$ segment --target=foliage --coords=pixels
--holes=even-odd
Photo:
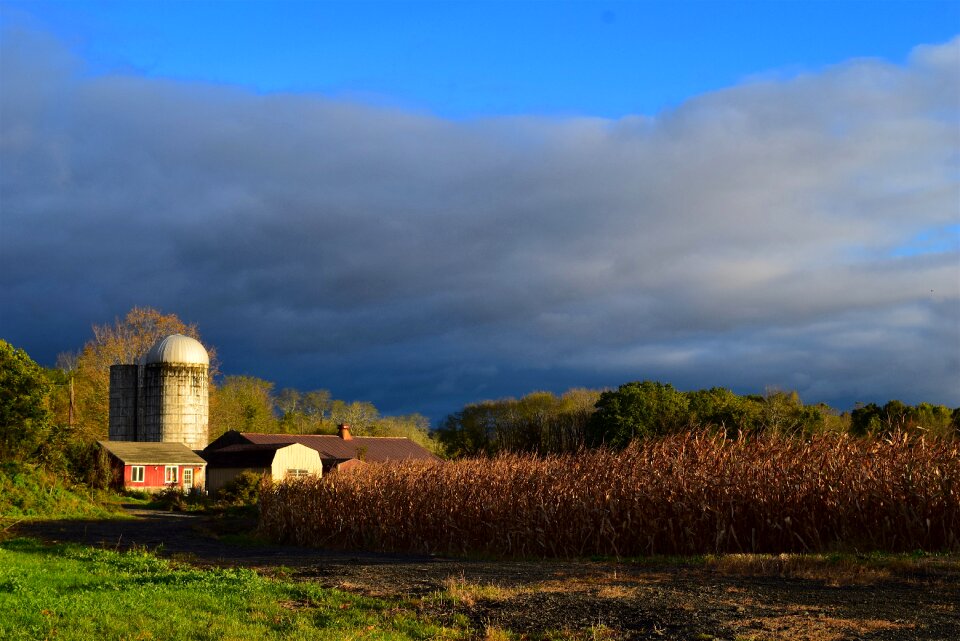
[[[331,402],[330,419],[332,425],[345,424],[350,425],[352,433],[357,436],[369,436],[380,417],[379,411],[371,402],[355,401],[350,403],[340,400],[335,400]]]
[[[106,452],[99,444],[66,438],[61,449],[64,459],[64,467],[72,481],[94,489],[105,490],[109,488],[112,477],[112,472]]]
[[[269,579],[245,568],[203,569],[178,565],[139,550],[120,552],[69,545],[48,546],[29,539],[15,539],[0,543],[0,638],[16,641],[47,638],[65,641],[85,641],[89,639],[225,639],[267,641],[276,639],[332,641],[347,638],[368,638],[386,641],[469,638],[469,630],[445,628],[417,612],[412,604],[401,601],[385,601],[320,587],[311,583]]]
[[[706,390],[687,392],[692,422],[699,426],[720,428],[719,430],[734,438],[739,433],[754,433],[759,431],[762,423],[763,407],[762,401],[751,397],[740,396],[725,388],[715,387]]]
[[[719,435],[685,434],[635,441],[620,452],[603,449],[543,457],[515,454],[431,464],[422,462],[368,466],[355,472],[269,486],[261,494],[261,529],[275,540],[305,545],[453,554],[474,553],[525,557],[622,556],[732,552],[808,552],[836,550],[959,550],[960,542],[960,441],[895,435],[887,440],[820,434],[805,440],[776,434],[731,440]]]
[[[262,475],[246,469],[217,492],[216,499],[220,502],[235,506],[254,505],[259,501],[260,489],[264,479]]]
[[[676,432],[689,424],[689,398],[669,385],[658,382],[644,381],[623,384],[617,390],[602,393],[596,405],[597,411],[590,419],[594,444],[606,443],[614,447],[625,447],[632,439],[666,435]]]
[[[825,404],[805,405],[796,392],[770,388],[762,395],[739,395],[723,387],[680,392],[668,384],[652,381],[634,381],[608,391],[573,389],[558,397],[546,392],[535,392],[518,400],[512,398],[468,404],[462,411],[446,416],[435,435],[449,457],[458,457],[505,452],[560,453],[604,445],[620,449],[635,440],[697,430],[703,430],[736,438],[740,435],[773,434],[804,438],[823,433],[863,435],[883,435],[899,431],[930,436],[953,438],[960,436],[960,408],[952,411],[945,406],[921,403],[913,407],[893,400],[881,408],[874,404],[860,406],[851,413],[840,412]]]
[[[548,392],[534,392],[517,400],[512,398],[469,404],[460,412],[448,416],[438,431],[438,440],[449,456],[469,456],[500,451],[535,452],[545,453],[577,451],[585,446],[587,439],[587,425],[600,395],[598,391],[575,388],[558,397]]]
[[[285,388],[277,395],[276,406],[280,414],[280,428],[283,433],[306,434],[318,433],[324,429],[324,422],[331,407],[331,393],[327,390],[321,389],[305,392],[292,388]]]
[[[943,405],[934,405],[927,403],[921,403],[915,406],[909,406],[898,400],[891,400],[881,407],[874,403],[860,405],[851,412],[851,432],[858,435],[879,435],[888,434],[898,431],[921,432],[936,436],[960,436],[960,421],[957,420],[960,415],[960,409],[952,411]]]
[[[51,386],[43,370],[23,350],[15,348],[6,341],[0,338],[0,460],[32,459],[48,437],[51,427],[50,414],[46,401]]]
[[[211,391],[210,400],[209,432],[211,441],[230,430],[273,433],[278,431],[278,423],[274,412],[273,383],[253,376],[226,376],[219,387]]]
[[[52,519],[102,517],[115,514],[115,508],[107,503],[107,495],[91,490],[83,485],[68,485],[60,475],[38,466],[26,463],[8,461],[0,464],[0,517],[15,518],[39,518]]]
[[[77,437],[87,441],[106,438],[109,414],[109,367],[115,364],[137,364],[159,339],[174,333],[179,333],[201,340],[196,325],[187,325],[174,314],[164,314],[157,309],[134,307],[122,319],[116,319],[112,325],[92,325],[93,338],[84,345],[75,360],[75,370],[70,358],[60,359],[74,382],[75,404],[74,426]],[[53,405],[58,408],[57,421],[61,424],[68,424],[67,409],[70,405],[63,396],[69,393],[69,386],[61,385],[56,388],[56,398]],[[214,348],[206,346],[211,359],[211,378],[216,371],[216,352]]]

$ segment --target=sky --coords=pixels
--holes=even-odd
[[[134,306],[151,306],[197,324],[205,342],[217,348],[223,373],[261,376],[282,387],[327,388],[339,399],[373,401],[383,413],[420,412],[435,419],[477,400],[652,379],[690,390],[722,385],[744,394],[780,387],[845,410],[860,402],[960,403],[960,9],[956,2],[508,3],[2,2],[0,20],[0,335],[45,365],[91,338],[91,325],[109,323]]]

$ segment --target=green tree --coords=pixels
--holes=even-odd
[[[933,405],[929,403],[921,403],[911,408],[911,420],[914,428],[932,436],[947,437],[952,437],[960,435],[954,429],[952,422],[952,411],[944,405]]]
[[[725,388],[715,387],[710,389],[693,391],[686,394],[689,400],[689,408],[693,422],[702,427],[716,427],[732,437],[741,432],[750,433],[759,430],[762,422],[763,405],[752,397],[740,396]]]
[[[823,417],[817,407],[805,407],[796,391],[784,391],[774,388],[769,388],[763,398],[762,427],[765,432],[784,435],[792,435],[809,434],[822,431],[825,423]]]
[[[322,389],[304,392],[291,388],[285,388],[277,395],[276,402],[280,415],[281,430],[287,433],[306,434],[332,431],[332,428],[324,423],[331,406],[331,396],[328,390]]]
[[[625,447],[632,439],[666,435],[686,427],[690,424],[689,401],[686,395],[667,384],[649,381],[625,383],[615,391],[602,392],[596,406],[596,411],[590,420],[593,444],[606,444],[619,448]]]
[[[274,383],[251,376],[227,376],[219,387],[211,390],[209,424],[211,441],[230,429],[245,432],[255,432],[274,433],[278,431],[279,425],[273,410],[275,404],[272,394]]]
[[[442,449],[438,440],[431,436],[429,419],[417,413],[407,415],[381,417],[376,424],[374,430],[376,436],[391,437],[405,437],[436,454],[441,453]]]
[[[48,400],[51,384],[44,370],[30,358],[24,350],[15,348],[5,340],[0,339],[0,460],[31,460],[37,457],[41,448],[50,437],[51,427],[51,414],[48,408]]]
[[[438,438],[442,445],[447,456],[452,457],[477,456],[484,454],[492,454],[494,450],[492,434],[495,434],[497,407],[493,401],[485,401],[478,403],[468,404],[461,411],[447,416],[443,424],[438,431]]]
[[[352,434],[356,436],[364,436],[373,435],[376,422],[380,417],[379,411],[372,403],[363,401],[355,401],[350,403],[340,400],[334,400],[330,407],[330,419],[334,425],[345,424],[350,425]]]

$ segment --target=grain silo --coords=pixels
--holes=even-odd
[[[157,342],[144,358],[139,369],[139,390],[137,401],[137,441],[179,442],[194,450],[204,449],[208,442],[209,391],[209,357],[203,346],[195,339],[179,334],[173,334]]]
[[[109,441],[137,441],[139,380],[139,365],[122,364],[110,366],[109,409]]]

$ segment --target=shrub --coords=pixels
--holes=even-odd
[[[101,502],[104,498],[100,493],[92,492],[84,486],[68,485],[56,474],[37,465],[10,461],[0,464],[0,517],[24,518],[76,518],[105,515],[111,511]]]
[[[260,490],[263,479],[262,475],[249,470],[243,472],[236,478],[219,490],[216,497],[218,501],[232,505],[238,506],[245,505],[255,505],[258,501],[260,497]]]

